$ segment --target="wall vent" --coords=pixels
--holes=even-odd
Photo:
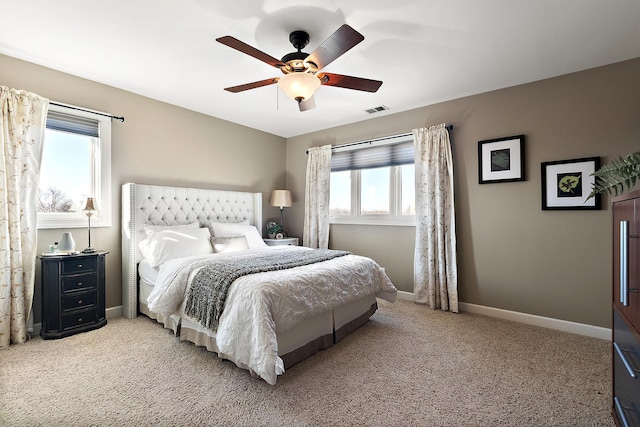
[[[386,105],[382,105],[377,107],[376,107],[365,110],[367,113],[372,114],[380,112],[380,111],[389,110],[389,107],[385,106]]]

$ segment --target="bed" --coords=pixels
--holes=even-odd
[[[271,383],[288,368],[319,351],[337,343],[347,335],[365,323],[377,308],[377,297],[393,302],[397,291],[380,266],[370,259],[351,254],[330,254],[333,258],[312,264],[283,270],[262,272],[238,277],[228,288],[227,298],[215,329],[186,309],[188,301],[195,288],[194,277],[210,263],[243,262],[244,258],[309,255],[321,252],[306,248],[264,247],[258,231],[262,229],[262,194],[258,193],[150,185],[129,183],[122,186],[122,238],[123,314],[130,319],[142,314],[154,319],[173,331],[180,339],[202,346]],[[210,232],[212,253],[170,251],[164,259],[157,247],[151,256],[148,242],[164,233],[198,237],[194,249]],[[240,249],[217,251],[217,248],[228,248],[242,242]],[[249,234],[235,236],[235,230],[251,230]]]

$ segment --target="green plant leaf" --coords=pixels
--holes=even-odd
[[[581,176],[569,175],[565,175],[567,176],[562,177],[558,185],[559,190],[565,193],[573,193],[573,190],[579,185]]]
[[[634,187],[640,176],[640,152],[635,152],[623,158],[614,159],[610,164],[603,166],[591,175],[595,177],[595,181],[587,200],[598,194],[604,193],[617,195]]]
[[[266,227],[267,233],[271,234],[275,234],[283,231],[282,227],[279,223],[272,221],[271,221],[267,223]]]

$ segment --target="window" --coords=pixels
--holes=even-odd
[[[413,136],[410,134],[334,148],[332,154],[332,168],[330,186],[330,223],[358,224],[415,225],[415,189]]]
[[[50,105],[47,117],[40,172],[38,210],[38,228],[70,228],[87,226],[87,218],[81,210],[87,197],[95,197],[98,209],[92,218],[92,226],[111,226],[111,167],[110,163],[111,127],[110,118],[89,112],[80,111],[65,107]]]

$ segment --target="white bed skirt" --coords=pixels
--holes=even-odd
[[[309,356],[338,342],[347,335],[365,323],[377,308],[376,295],[369,295],[303,321],[283,333],[277,333],[278,353],[287,368]],[[198,346],[204,347],[209,351],[219,353],[215,333],[203,327],[186,317],[181,317],[175,314],[166,319],[161,319],[147,308],[146,301],[151,291],[153,286],[141,279],[139,283],[139,308],[141,313],[157,321],[173,331],[182,340],[191,342]]]

